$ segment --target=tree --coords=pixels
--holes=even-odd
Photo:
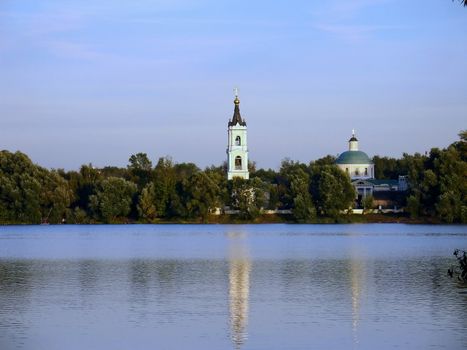
[[[67,216],[68,209],[73,199],[73,193],[65,179],[60,176],[58,172],[54,171],[50,172],[45,169],[40,169],[40,173],[39,177],[41,184],[40,198],[41,216],[43,222],[54,223],[61,223]]]
[[[355,191],[347,174],[346,174],[336,166],[324,165],[326,166],[312,166],[312,197],[314,198],[319,214],[336,218],[344,211],[351,207],[355,199]]]
[[[29,158],[21,152],[11,153],[3,150],[0,154],[0,222],[5,223],[37,223],[44,222],[59,223],[67,216],[67,212],[73,197],[73,192],[70,188],[67,181],[61,175],[64,171],[51,171],[33,164]]]
[[[130,172],[132,176],[132,181],[138,184],[138,188],[143,188],[149,181],[151,177],[152,163],[149,159],[146,153],[138,153],[135,155],[131,155],[129,159],[129,163],[127,167]]]
[[[234,209],[238,209],[240,212],[240,216],[245,219],[255,219],[260,213],[261,209],[264,204],[264,185],[258,177],[250,180],[246,180],[241,178],[236,177],[230,182],[231,188],[232,205]]]
[[[302,169],[298,169],[295,174],[291,175],[291,182],[290,180],[292,194],[293,198],[293,214],[295,219],[299,222],[306,222],[311,220],[315,218],[316,214],[316,210],[309,191],[309,175]]]
[[[157,215],[157,209],[155,205],[156,200],[155,195],[155,188],[154,183],[148,183],[144,188],[140,194],[137,207],[138,211],[140,217],[148,221],[151,221],[155,219]]]
[[[363,199],[363,209],[364,213],[368,213],[369,212],[373,209],[374,205],[374,200],[373,196],[369,195]]]
[[[80,208],[84,210],[90,214],[90,196],[95,194],[99,182],[102,178],[101,172],[93,167],[91,163],[88,165],[82,165],[80,169],[79,173],[71,175],[69,181],[72,181],[72,185],[71,188],[74,189],[75,195],[75,200],[72,205]]]
[[[397,179],[399,175],[406,175],[406,169],[404,169],[401,163],[398,159],[386,157],[374,156],[372,160],[374,164],[375,174],[375,178],[380,179]]]
[[[41,223],[41,175],[38,167],[34,165],[26,155],[20,152],[11,153],[7,151],[0,151],[0,221],[3,223]]]
[[[310,165],[322,166],[327,165],[334,165],[337,158],[331,155],[327,155],[327,156],[320,158],[311,163]]]
[[[135,155],[131,155],[129,159],[129,163],[128,168],[131,170],[135,169],[139,170],[143,170],[150,171],[152,168],[152,163],[149,159],[146,153],[138,153]]]
[[[205,168],[204,173],[214,182],[218,189],[218,201],[219,201],[218,205],[222,207],[230,202],[229,197],[228,182],[225,171],[223,166],[213,166]]]
[[[307,167],[305,164],[287,158],[282,160],[277,181],[278,185],[279,198],[282,205],[282,207],[289,209],[294,208],[294,199],[297,193],[293,191],[291,184],[293,177],[297,181],[306,177]],[[309,181],[305,179],[305,181]]]
[[[89,222],[89,218],[86,212],[82,209],[78,207],[76,207],[69,213],[68,217],[68,221],[74,224],[84,224]]]
[[[420,215],[435,217],[445,222],[467,222],[467,182],[464,180],[467,173],[466,140],[466,133],[462,131],[459,135],[461,140],[454,143],[445,149],[432,148],[429,155],[422,156],[418,154],[411,156],[404,154],[403,160],[408,170],[410,187],[410,194],[407,200],[407,210],[413,218]]]
[[[177,181],[174,166],[171,158],[167,157],[159,159],[154,171],[154,180],[155,202],[155,206],[157,210],[157,217],[166,217],[171,216],[174,212],[173,208],[176,201],[176,183]]]
[[[407,204],[406,209],[412,218],[416,218],[420,216],[420,209],[421,205],[420,204],[420,199],[418,195],[412,194],[407,199]]]
[[[461,156],[455,146],[452,145],[440,153],[435,165],[435,170],[438,175],[438,181],[437,202],[435,206],[437,214],[442,220],[449,223],[454,222],[467,222],[464,214],[467,210],[467,183],[465,179],[467,172],[467,163],[461,159]]]
[[[205,221],[210,209],[212,209],[219,205],[219,188],[215,182],[204,172],[199,172],[194,174],[183,182],[183,193],[186,210],[186,217],[201,217],[203,221]]]
[[[135,184],[123,179],[114,177],[110,177],[102,181],[96,194],[91,196],[91,203],[93,211],[98,217],[102,217],[106,222],[110,223],[118,221],[120,219],[125,219],[130,212],[133,201],[133,196],[136,194],[137,188]]]

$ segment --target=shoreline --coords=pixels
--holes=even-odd
[[[345,215],[337,218],[325,217],[319,217],[312,221],[300,222],[295,221],[288,215],[277,215],[261,215],[254,219],[245,219],[232,215],[211,215],[205,220],[200,218],[188,219],[159,219],[151,221],[121,220],[117,220],[113,222],[100,222],[96,221],[53,224],[45,223],[40,224],[36,223],[0,223],[0,226],[10,226],[33,225],[41,226],[74,225],[133,225],[137,224],[146,225],[169,225],[173,224],[184,225],[202,224],[211,225],[241,225],[250,224],[254,225],[269,224],[280,224],[301,225],[318,224],[322,225],[349,224],[373,224],[377,223],[388,224],[430,225],[459,225],[459,223],[448,224],[431,217],[411,218],[406,215],[376,214],[352,215]]]

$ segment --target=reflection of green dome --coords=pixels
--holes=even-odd
[[[336,164],[372,164],[371,160],[370,159],[366,153],[361,151],[346,151],[341,154],[336,160]]]

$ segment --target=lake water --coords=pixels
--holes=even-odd
[[[0,227],[0,349],[62,350],[125,349],[467,349],[467,292],[446,276],[446,271],[455,261],[452,253],[455,248],[467,249],[467,226],[440,226],[381,224],[361,225],[208,225],[26,226]]]

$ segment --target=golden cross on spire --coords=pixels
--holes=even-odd
[[[236,86],[234,89],[235,99],[234,101],[235,105],[239,105],[240,101],[238,97],[238,89]]]

